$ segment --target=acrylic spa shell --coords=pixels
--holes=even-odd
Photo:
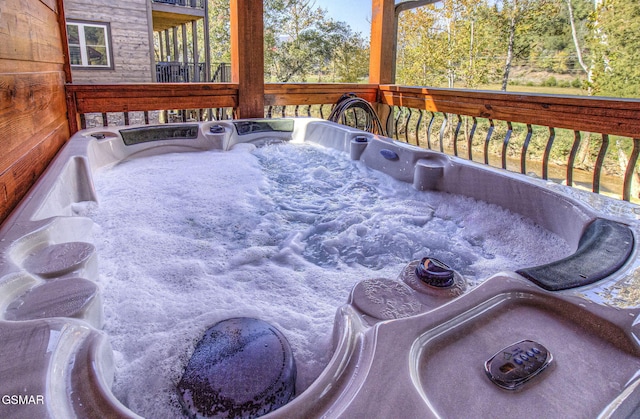
[[[208,150],[227,151],[245,144],[262,145],[271,141],[311,142],[340,151],[378,171],[413,185],[418,190],[433,190],[462,195],[494,204],[523,216],[563,238],[572,247],[573,255],[543,266],[523,266],[513,271],[496,272],[476,287],[466,287],[460,274],[448,275],[441,288],[416,280],[416,262],[392,278],[362,278],[343,305],[336,308],[331,360],[317,379],[300,395],[265,417],[593,417],[628,417],[640,414],[640,351],[637,318],[640,311],[638,239],[640,212],[636,206],[440,154],[321,120],[301,119],[227,121],[145,127],[91,129],[76,134],[0,229],[0,417],[139,417],[111,394],[115,366],[108,335],[103,332],[103,302],[97,282],[100,261],[90,233],[92,220],[74,214],[76,204],[99,201],[93,186],[93,171],[132,158],[170,152]]]

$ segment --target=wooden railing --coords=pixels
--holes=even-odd
[[[378,86],[370,84],[310,84],[301,83],[297,84],[265,84],[265,117],[312,116],[326,119],[331,111],[331,106],[337,102],[344,93],[353,93],[372,103],[377,102]]]
[[[503,168],[575,185],[579,184],[599,193],[606,193],[628,200],[638,200],[638,158],[640,154],[640,100],[633,100],[444,89],[365,84],[300,84],[265,84],[264,103],[266,117],[295,116],[316,116],[326,118],[335,102],[345,93],[353,93],[378,106],[379,113],[388,130],[388,134],[399,140]],[[121,113],[118,123],[130,124],[129,113],[137,111],[145,114],[141,123],[149,123],[149,112],[165,111],[163,122],[173,122],[166,112],[177,112],[177,120],[203,120],[232,118],[238,103],[238,85],[233,83],[169,83],[165,84],[67,85],[67,101],[73,132],[87,125],[85,115],[95,113],[102,116],[101,124],[110,124],[108,113]],[[577,163],[577,157],[586,150],[588,163]]]
[[[640,149],[640,101],[636,100],[533,94],[408,87],[381,84],[379,101],[391,108],[384,117],[389,135],[397,139],[487,164],[493,159],[496,166],[529,174],[528,166],[540,165],[539,176],[545,179],[549,178],[574,186],[579,183],[597,193],[606,193],[628,200],[638,200],[639,175],[637,165]],[[581,162],[582,169],[575,168],[578,154],[586,154],[587,163]],[[531,147],[536,140],[538,147]],[[585,180],[586,176],[590,177],[590,183]]]
[[[166,83],[187,82],[207,82],[206,67],[205,63],[196,63],[168,62],[156,62],[156,82]]]
[[[70,84],[66,85],[67,103],[71,132],[76,132],[80,129],[87,127],[86,119],[88,114],[102,114],[103,125],[109,125],[108,113],[117,113],[122,114],[123,125],[129,125],[129,114],[133,112],[145,112],[145,119],[144,123],[148,123],[148,114],[152,111],[206,109],[213,109],[236,108],[238,103],[238,85],[233,83],[149,83],[147,84],[125,84],[105,85],[83,84]]]

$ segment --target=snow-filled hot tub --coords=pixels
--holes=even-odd
[[[0,230],[0,371],[0,417],[175,417],[181,414],[175,388],[195,344],[207,327],[229,317],[250,316],[274,323],[290,341],[298,369],[295,398],[269,417],[503,417],[630,416],[640,407],[640,355],[636,317],[639,313],[637,235],[639,210],[635,206],[450,157],[321,120],[303,119],[229,121],[144,127],[91,129],[76,134]],[[444,262],[455,271],[456,284],[430,284],[418,271],[429,271],[428,260]]]

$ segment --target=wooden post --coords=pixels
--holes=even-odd
[[[372,14],[371,33],[370,56],[370,64],[369,83],[374,84],[390,84],[394,82],[393,77],[393,68],[394,62],[396,29],[395,14],[395,0],[372,0]]]
[[[179,54],[178,43],[177,26],[172,27],[172,37],[173,53],[172,55],[173,59],[172,61],[178,62],[180,61]]]
[[[205,68],[204,75],[201,79],[201,81],[206,82],[211,82],[211,59],[210,44],[209,21],[209,14],[208,1],[204,1],[204,13],[205,15],[203,23],[204,39],[204,44],[205,58],[204,56]]]
[[[264,118],[264,44],[263,2],[254,0],[230,0],[231,41],[231,58],[232,82],[238,83],[238,106],[235,117],[242,118]]]
[[[378,85],[383,84],[394,84],[395,64],[396,23],[395,16],[395,0],[372,0],[372,15],[371,30],[369,83]],[[377,103],[373,105],[381,121],[386,121],[385,130],[388,136],[393,136],[391,129],[393,118],[390,118],[391,107],[381,104],[380,94],[378,94]]]
[[[195,74],[199,74],[196,67],[197,67],[200,60],[198,49],[197,22],[193,20],[192,25],[192,38],[193,54],[193,58]],[[210,81],[205,77],[203,81],[200,74],[197,79],[192,80],[199,82],[205,81],[203,82]],[[207,19],[206,15],[204,19]],[[206,33],[205,36],[206,38]]]
[[[185,65],[185,69],[186,68],[186,64],[189,62],[188,58],[187,37],[186,24],[184,23],[182,24],[181,25],[181,35],[182,57],[182,61]]]
[[[165,57],[164,61],[170,61],[170,56],[171,52],[169,36],[169,30],[167,29],[164,30],[165,50]]]
[[[63,0],[56,0],[57,11],[58,15],[58,22],[62,46],[63,60],[64,58],[63,68],[65,76],[65,83],[70,84],[73,82],[72,77],[71,67],[69,54],[68,37],[66,26],[66,19],[64,9],[64,4]],[[65,89],[65,96],[67,111],[67,116],[70,136],[74,134],[79,130],[79,115],[77,112],[75,95]]]

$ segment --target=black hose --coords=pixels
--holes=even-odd
[[[386,135],[381,122],[376,112],[370,104],[370,103],[363,99],[358,97],[353,93],[346,93],[339,98],[327,120],[344,124],[345,113],[350,109],[359,109],[363,110],[366,116],[365,124],[363,130],[372,133],[385,136]]]

